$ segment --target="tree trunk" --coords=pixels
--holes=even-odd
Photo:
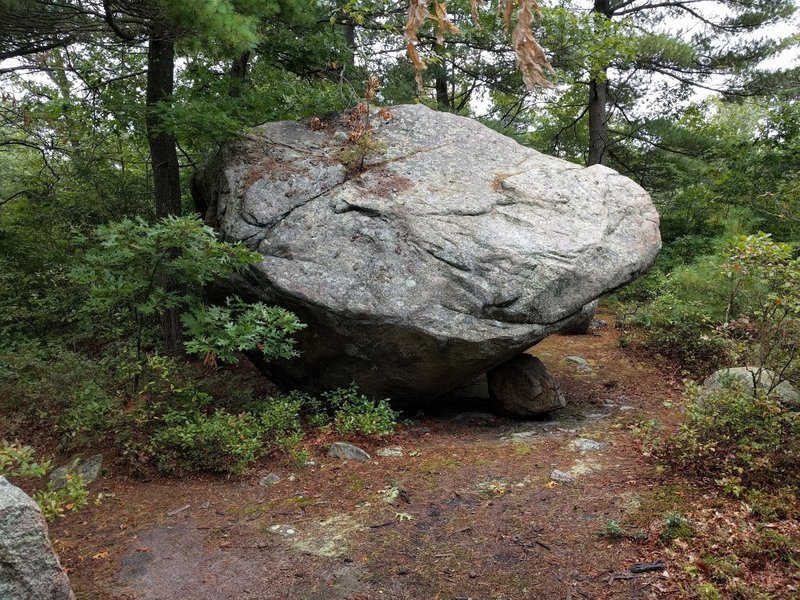
[[[606,107],[607,99],[607,80],[599,81],[595,78],[589,82],[589,104],[588,108],[589,120],[589,142],[588,165],[605,164],[607,159],[607,151],[609,143],[608,124],[608,119]]]
[[[607,69],[605,66],[599,74],[594,74],[591,79],[589,85],[588,111],[589,115],[589,140],[588,165],[605,164],[607,160],[607,153],[609,142],[607,105],[608,85],[608,80],[606,76]],[[600,14],[609,20],[613,15],[613,10],[610,5],[610,0],[594,0],[592,12]]]
[[[349,62],[350,66],[355,66],[355,57],[357,46],[355,25],[352,23],[347,23],[342,26],[342,30],[346,45],[349,51]]]
[[[164,129],[165,121],[162,111],[170,102],[173,91],[174,67],[174,41],[151,37],[148,46],[148,64],[146,90],[146,119],[147,133],[153,176],[156,214],[157,218],[181,214],[181,197],[179,167],[175,136]]]
[[[447,64],[444,55],[444,47],[438,44],[434,44],[434,51],[441,59],[441,64],[436,64],[434,73],[435,79],[435,86],[437,106],[441,109],[451,109],[450,96],[448,86],[448,81]]]
[[[165,39],[157,34],[151,34],[148,44],[148,56],[146,90],[146,126],[153,176],[156,218],[161,218],[181,214],[181,198],[179,166],[175,136],[165,130],[165,119],[162,111],[167,107],[172,97],[174,81],[174,40]],[[168,352],[180,352],[182,347],[179,311],[174,308],[165,311],[161,317],[162,336]],[[168,277],[161,277],[159,283],[165,290],[170,291],[177,289],[177,282]]]
[[[251,55],[250,51],[246,51],[232,60],[230,75],[230,81],[228,93],[230,97],[237,98],[241,96],[242,87],[247,76],[249,60]]]

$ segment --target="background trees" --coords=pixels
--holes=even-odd
[[[403,36],[408,7],[406,0],[328,0],[305,4],[295,0],[208,0],[181,2],[4,0],[0,5],[0,77],[5,91],[0,102],[0,250],[9,278],[28,283],[6,293],[18,297],[11,312],[22,310],[21,296],[35,289],[48,298],[56,298],[76,244],[71,229],[87,230],[110,221],[140,216],[151,219],[187,211],[186,174],[222,140],[260,121],[315,115],[352,106],[362,94],[368,71],[381,81],[379,100],[387,103],[423,101],[442,109],[472,114],[535,148],[578,162],[607,164],[642,182],[661,206],[667,250],[663,261],[688,260],[737,227],[766,229],[784,241],[797,238],[797,71],[763,72],[758,63],[794,41],[763,27],[787,22],[795,8],[792,0],[678,0],[551,0],[542,4],[532,26],[554,68],[555,89],[529,92],[516,66],[512,40],[499,1],[476,10],[469,0],[448,3],[449,34],[440,37],[441,19],[427,18],[416,33],[421,57],[426,64],[419,93]],[[44,310],[37,330],[52,331],[56,321],[68,329],[69,311]],[[178,347],[178,315],[169,315],[162,328],[169,347]],[[34,303],[23,311],[33,319]]]

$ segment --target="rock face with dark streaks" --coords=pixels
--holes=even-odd
[[[410,403],[433,398],[513,357],[570,323],[571,317],[601,295],[635,279],[651,266],[660,248],[658,215],[647,193],[634,182],[603,166],[586,168],[533,151],[471,119],[434,111],[420,105],[394,107],[390,121],[373,115],[374,138],[382,148],[365,159],[363,172],[353,173],[346,121],[328,123],[322,129],[303,122],[271,122],[228,144],[192,179],[194,201],[226,241],[240,241],[263,255],[264,261],[227,283],[228,291],[278,304],[296,312],[308,326],[298,337],[302,357],[265,366],[272,379],[285,386],[318,389],[347,385],[354,379],[364,392]]]

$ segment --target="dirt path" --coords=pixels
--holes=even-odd
[[[666,497],[653,467],[643,459],[636,433],[648,419],[673,420],[664,403],[679,398],[680,384],[619,347],[617,331],[610,327],[588,336],[548,338],[532,350],[560,381],[569,406],[545,421],[511,421],[476,411],[456,413],[447,408],[411,423],[394,436],[366,448],[374,455],[371,463],[344,462],[327,458],[320,449],[314,467],[299,467],[286,462],[265,461],[247,480],[210,478],[142,483],[113,477],[94,483],[92,490],[114,495],[82,512],[59,521],[50,529],[79,598],[160,599],[481,599],[660,598],[672,593],[668,572],[632,575],[626,570],[635,563],[668,560],[655,545],[601,535],[613,520],[631,530],[646,528],[674,498]],[[563,357],[580,354],[592,365],[591,373],[581,373]],[[401,446],[403,457],[377,458],[374,451],[381,446]],[[581,451],[573,443],[579,438],[601,442],[601,450]],[[574,483],[553,483],[550,476],[554,469],[574,475]],[[258,482],[268,472],[281,476],[280,482],[264,488]]]

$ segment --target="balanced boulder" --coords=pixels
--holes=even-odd
[[[224,285],[224,292],[285,306],[309,326],[297,336],[300,358],[263,365],[275,383],[292,388],[322,389],[358,383],[364,393],[412,402],[433,398],[517,355],[562,327],[594,299],[635,279],[652,265],[660,248],[658,215],[648,194],[631,180],[602,165],[586,168],[533,151],[471,119],[416,106],[400,106],[372,117],[372,143],[359,145],[346,118],[265,124],[230,142],[192,179],[192,190],[197,206],[226,241],[243,243],[262,254],[263,260]]]

